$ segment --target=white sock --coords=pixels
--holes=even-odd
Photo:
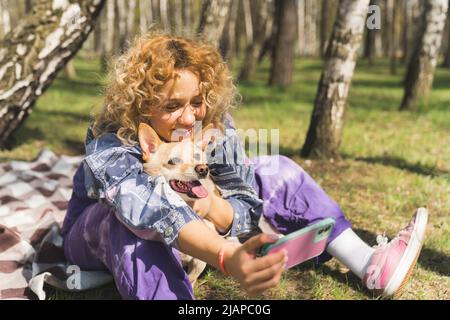
[[[328,245],[326,251],[341,262],[360,278],[363,278],[367,265],[374,251],[374,249],[367,245],[362,239],[357,236],[350,227],[343,232]]]

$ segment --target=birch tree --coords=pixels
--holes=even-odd
[[[306,140],[301,151],[302,157],[319,158],[340,158],[339,150],[344,122],[345,107],[356,62],[358,49],[362,41],[369,0],[340,0],[337,15],[328,47],[326,53],[326,60],[319,84]]]
[[[219,44],[219,49],[221,54],[223,58],[227,63],[229,67],[231,67],[236,51],[236,47],[235,49],[237,39],[236,38],[236,22],[238,14],[239,1],[231,1],[228,15]]]
[[[422,20],[422,26],[418,41],[410,60],[405,78],[405,86],[403,99],[399,110],[418,110],[420,105],[426,102],[432,87],[435,69],[438,61],[446,18],[446,14],[448,9],[448,0],[426,0]]]
[[[296,0],[275,0],[277,30],[275,46],[273,51],[269,85],[274,86],[289,86],[292,82],[295,54],[295,44],[297,20],[297,11]]]
[[[10,147],[12,135],[26,119],[39,96],[47,89],[58,73],[80,48],[93,28],[95,20],[105,2],[104,0],[63,1],[35,0],[33,4],[33,13],[27,16],[9,33],[1,40],[0,47],[0,148]]]
[[[257,6],[255,22],[255,29],[253,41],[247,47],[244,62],[242,66],[240,71],[239,80],[249,80],[254,73],[256,68],[261,51],[265,40],[269,35],[271,31],[272,17],[272,6],[273,2],[270,0],[265,1],[261,1],[257,3]]]
[[[447,46],[444,54],[444,58],[443,67],[449,68],[450,66],[450,9],[448,9],[447,18]],[[450,0],[449,1],[449,7],[450,5]]]
[[[182,11],[183,23],[183,27],[184,31],[187,36],[190,36],[192,32],[192,18],[191,14],[192,10],[191,6],[192,4],[190,0],[182,0]]]
[[[197,32],[200,35],[207,41],[217,46],[223,31],[228,13],[230,8],[230,4],[231,0],[204,0],[202,5],[201,16]]]
[[[150,28],[153,22],[153,11],[152,7],[151,0],[139,0],[139,20],[140,32],[143,33],[147,32]]]
[[[10,32],[11,28],[11,21],[10,14],[7,1],[5,0],[0,0],[0,23],[1,21],[0,30],[0,37]]]

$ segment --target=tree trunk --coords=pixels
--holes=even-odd
[[[344,121],[345,106],[356,62],[358,49],[362,41],[369,0],[341,0],[339,4],[338,15],[335,21],[333,31],[326,54],[326,61],[319,84],[307,137],[301,152],[302,157],[321,158],[340,158],[339,151]]]
[[[101,62],[101,69],[104,74],[108,70],[108,64],[110,59],[113,54],[115,47],[115,28],[116,26],[115,21],[116,17],[115,6],[115,1],[106,1],[106,9],[105,33],[103,37],[102,36],[103,44]]]
[[[160,0],[159,3],[160,13],[160,17],[161,21],[162,29],[167,32],[170,31],[170,25],[168,17],[168,1],[166,0]]]
[[[229,13],[224,27],[219,46],[219,50],[223,58],[231,69],[233,59],[235,54],[235,48],[237,39],[236,38],[236,31],[235,33],[238,10],[239,1],[231,1],[230,6]]]
[[[153,12],[151,0],[139,0],[139,22],[140,32],[143,33],[147,33],[150,28],[153,22]]]
[[[450,9],[448,9],[447,18],[447,46],[444,57],[443,67],[449,68],[450,66]],[[450,0],[449,1],[449,7],[450,5]]]
[[[364,51],[363,55],[365,59],[367,59],[370,66],[373,66],[377,51],[376,36],[379,30],[372,28],[366,28],[366,34],[364,46]],[[374,5],[378,5],[378,1],[376,0],[371,0],[370,2],[370,6]]]
[[[0,28],[1,30],[0,37],[5,35],[10,32],[11,28],[11,19],[9,10],[8,5],[6,0],[0,0],[0,20],[1,24]]]
[[[135,25],[136,5],[136,0],[128,0],[127,2],[128,4],[127,11],[127,24],[126,31],[127,29],[126,36],[126,41],[130,41],[129,40],[135,33]]]
[[[427,99],[431,90],[433,81],[435,68],[438,61],[446,18],[446,14],[448,7],[448,0],[427,0],[422,20],[422,31],[410,61],[405,78],[405,85],[404,96],[399,110],[418,110],[421,103],[427,103]]]
[[[25,17],[17,27],[2,39],[0,47],[0,144],[2,148],[11,146],[12,135],[26,119],[38,97],[47,89],[57,74],[75,54],[81,47],[93,27],[94,22],[105,2],[101,1],[88,0],[76,2],[70,4],[61,2],[60,10],[55,10],[55,4],[48,0],[35,0],[33,14]]]
[[[408,35],[408,31],[410,24],[410,11],[408,8],[408,0],[403,0],[403,5],[402,7],[403,15],[402,34],[402,61],[401,61],[403,65],[406,61],[406,60],[408,53],[408,47],[409,43],[408,39],[409,39]]]
[[[318,37],[317,31],[318,27],[317,23],[318,9],[318,4],[317,0],[306,0],[306,36],[307,38],[306,43],[307,55],[313,56],[317,55],[319,48],[319,44],[318,46],[319,41],[317,41]]]
[[[299,57],[305,54],[306,41],[305,36],[306,25],[305,22],[305,0],[298,0],[297,7],[297,22],[298,20],[297,29],[297,40],[296,53]]]
[[[102,54],[102,39],[104,30],[102,22],[102,20],[104,20],[106,16],[105,14],[105,10],[102,10],[100,16],[96,21],[94,28],[94,51],[97,56],[101,56]]]
[[[125,50],[127,37],[127,11],[126,0],[112,0],[116,3],[115,10],[115,16],[117,20],[115,22],[115,30],[116,28],[114,39],[115,37],[115,41],[114,51],[122,52]]]
[[[32,1],[30,0],[25,0],[25,14],[27,14],[31,13],[32,9]]]
[[[269,83],[270,86],[277,86],[286,87],[292,84],[295,55],[295,43],[296,37],[297,13],[296,0],[275,0],[275,5],[278,7],[276,20],[277,26],[277,32],[275,45],[272,57],[272,62]]]
[[[182,7],[183,27],[184,31],[187,36],[191,36],[192,32],[192,20],[191,11],[192,13],[191,6],[191,1],[189,0],[183,0]]]
[[[182,0],[173,0],[172,3],[173,18],[173,24],[175,32],[175,34],[179,35],[182,34],[183,28],[183,18],[182,11],[183,5]]]
[[[399,44],[401,40],[400,37],[400,2],[393,0],[389,0],[389,6],[391,13],[390,37],[390,73],[394,75],[397,74],[397,64],[399,53],[398,54],[399,48]]]
[[[330,17],[332,16],[332,10],[333,4],[331,0],[322,0],[321,5],[320,28],[320,55],[323,59],[325,54],[327,43],[329,36],[329,22],[331,21]]]
[[[243,65],[242,65],[239,77],[239,81],[246,81],[250,79],[254,73],[256,69],[258,58],[261,52],[264,42],[270,31],[270,22],[272,1],[269,0],[265,1],[259,1],[256,13],[255,26],[255,31],[253,41],[247,48],[245,57]]]
[[[230,6],[231,0],[204,0],[202,6],[200,22],[198,28],[197,33],[203,37],[203,39],[217,46],[223,31]]]
[[[253,24],[252,20],[250,4],[249,0],[242,0],[243,12],[245,25],[246,39],[246,44],[248,45],[253,42],[254,33],[253,32]]]

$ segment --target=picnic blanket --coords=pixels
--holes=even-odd
[[[37,160],[32,162],[16,161],[0,164],[0,299],[46,299],[45,283],[64,290],[77,291],[98,287],[110,282],[112,278],[109,273],[100,271],[83,271],[67,262],[64,255],[60,230],[72,191],[72,179],[75,172],[82,160],[81,156],[59,156],[46,149],[40,153]]]

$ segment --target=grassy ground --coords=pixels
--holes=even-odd
[[[376,234],[386,232],[391,238],[407,222],[416,207],[427,206],[431,212],[426,241],[416,269],[401,299],[450,299],[450,98],[450,69],[438,69],[433,92],[428,107],[420,113],[399,113],[397,109],[402,96],[402,83],[403,69],[395,76],[389,75],[387,61],[378,61],[372,68],[362,61],[358,64],[351,90],[342,145],[343,161],[337,162],[304,160],[297,155],[305,138],[321,68],[321,60],[302,59],[297,62],[294,86],[285,90],[265,87],[269,65],[262,64],[253,82],[239,84],[243,100],[242,106],[233,113],[239,128],[280,128],[280,152],[292,158],[307,170],[313,177],[343,208],[357,233],[370,244],[374,246]],[[96,61],[75,60],[79,80],[69,80],[61,75],[41,98],[27,122],[18,132],[16,146],[10,151],[0,151],[0,162],[12,159],[32,160],[45,145],[58,153],[79,154],[83,152],[83,137],[92,107],[100,103],[101,82]],[[332,260],[321,266],[306,263],[285,273],[281,285],[265,294],[263,299],[368,299],[375,298],[362,287],[359,280],[337,261]],[[247,299],[235,281],[222,277],[221,273],[209,268],[194,287],[198,299]],[[118,297],[112,285],[82,294],[69,294],[57,291],[52,292],[49,299],[98,298]]]

